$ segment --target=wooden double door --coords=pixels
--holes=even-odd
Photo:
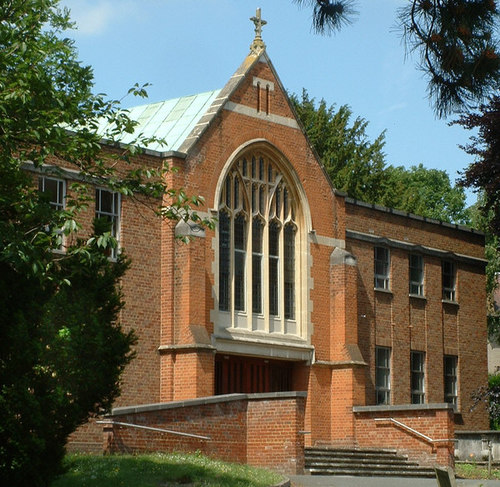
[[[277,392],[292,391],[292,381],[293,363],[284,361],[272,360],[250,357],[227,355],[216,355],[215,366],[215,392],[217,395],[235,393],[254,393]]]

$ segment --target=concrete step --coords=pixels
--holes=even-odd
[[[305,451],[305,468],[313,475],[382,476],[419,477],[432,478],[436,475],[433,469],[419,466],[417,462],[409,461],[407,456],[397,454],[396,450],[378,449],[340,448],[316,447],[307,447]]]
[[[339,476],[351,476],[374,477],[396,477],[427,478],[435,478],[435,473],[433,469],[426,469],[411,471],[413,470],[407,470],[403,471],[386,469],[382,470],[371,470],[349,469],[323,469],[319,470],[313,469],[306,469],[312,475]]]
[[[389,459],[385,461],[378,461],[377,459],[369,460],[365,459],[353,460],[342,458],[320,459],[307,458],[305,463],[307,467],[327,467],[330,465],[342,465],[347,467],[351,465],[355,466],[358,465],[362,467],[379,466],[399,468],[397,467],[417,467],[420,465],[416,462],[407,462],[399,460],[395,460]]]

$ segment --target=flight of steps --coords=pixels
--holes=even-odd
[[[385,476],[435,478],[435,472],[431,467],[419,467],[418,463],[409,461],[407,456],[398,455],[396,450],[378,449],[369,449],[318,447],[310,447],[305,449],[305,469],[312,475],[334,475],[357,476]]]

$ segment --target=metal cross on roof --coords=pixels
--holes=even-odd
[[[251,51],[257,54],[264,50],[266,46],[261,37],[262,31],[262,27],[268,22],[261,18],[261,9],[257,7],[255,16],[249,19],[254,23],[255,27],[255,37],[253,42],[250,47]]]

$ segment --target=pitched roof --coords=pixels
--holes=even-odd
[[[202,93],[134,107],[128,109],[128,115],[132,120],[136,120],[138,124],[134,134],[123,134],[120,139],[121,143],[128,144],[133,142],[138,134],[142,133],[145,138],[154,136],[165,140],[166,144],[155,142],[148,145],[147,149],[158,152],[171,151],[177,151],[200,119],[218,96],[220,89]],[[99,129],[103,134],[109,126],[103,124]]]
[[[147,150],[162,156],[171,151],[186,155],[210,124],[232,94],[243,80],[246,74],[259,59],[263,59],[275,71],[264,49],[257,53],[251,52],[226,84],[223,89],[210,91],[194,95],[177,98],[161,102],[134,107],[127,109],[129,118],[138,122],[134,134],[123,133],[119,143],[132,144],[140,133],[147,138],[154,136],[165,140],[166,144],[155,142],[148,144]],[[103,123],[99,128],[100,133],[105,134],[108,129],[113,128],[107,123]]]

